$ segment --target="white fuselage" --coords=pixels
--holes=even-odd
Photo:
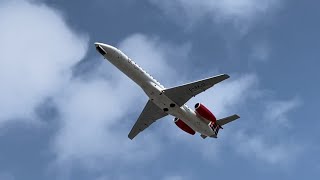
[[[202,118],[197,115],[194,110],[190,109],[187,105],[178,106],[170,99],[164,94],[165,87],[163,86],[156,80],[138,65],[127,56],[118,49],[112,46],[100,43],[95,43],[96,46],[100,46],[104,50],[106,54],[102,54],[106,59],[120,70],[136,83],[140,86],[150,99],[156,105],[167,113],[180,119],[197,132],[210,137],[210,136],[214,135],[213,131],[208,126],[209,121]],[[175,104],[175,107],[170,107],[170,104]]]

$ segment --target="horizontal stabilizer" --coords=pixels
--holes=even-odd
[[[222,126],[235,120],[239,118],[241,118],[236,114],[233,115],[228,117],[227,117],[217,120],[217,125],[218,123],[221,127]]]

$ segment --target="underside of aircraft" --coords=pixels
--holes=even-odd
[[[194,135],[197,131],[203,139],[208,137],[217,138],[220,129],[223,129],[222,126],[239,118],[237,114],[217,120],[213,113],[201,103],[195,104],[194,110],[188,107],[185,103],[200,93],[229,78],[229,75],[223,74],[208,78],[178,86],[170,88],[166,88],[162,85],[131,59],[118,49],[110,45],[99,43],[95,43],[96,49],[101,55],[125,74],[138,85],[140,86],[149,98],[149,99],[138,119],[133,126],[128,136],[131,139],[135,138],[139,133],[143,131],[156,121],[168,115],[172,115],[174,118],[174,123],[182,130],[189,134]]]

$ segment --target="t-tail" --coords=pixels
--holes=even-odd
[[[220,129],[224,129],[223,128],[222,126],[226,124],[231,122],[240,118],[237,114],[235,114],[230,116],[217,120],[216,123],[215,123],[211,121],[208,125],[212,130],[215,133],[209,137],[216,138],[217,138],[218,134]],[[202,135],[200,136],[204,139],[208,136]]]

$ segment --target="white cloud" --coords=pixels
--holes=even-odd
[[[82,59],[86,51],[86,44],[88,39],[74,32],[67,26],[58,12],[44,5],[37,5],[24,1],[1,1],[0,6],[0,81],[1,88],[0,91],[0,125],[14,119],[35,119],[34,108],[46,98],[60,91],[62,86],[67,83],[71,75],[71,67]]]
[[[148,149],[155,152],[157,151],[157,144],[153,144],[148,135],[141,137],[139,141],[132,142],[127,138],[127,134],[132,123],[136,120],[137,116],[128,116],[128,112],[133,112],[134,103],[141,103],[141,93],[136,91],[140,89],[127,83],[129,79],[116,83],[116,84],[101,80],[94,80],[86,82],[81,81],[75,82],[71,82],[65,94],[58,98],[57,103],[60,109],[61,115],[61,127],[54,141],[54,150],[58,157],[58,162],[70,161],[75,160],[79,160],[83,165],[95,168],[100,164],[113,159],[124,160],[129,160],[133,158],[137,160],[141,158],[142,153],[145,152],[143,159],[146,159],[149,151],[145,151],[145,147],[144,143],[148,143]],[[135,152],[134,155],[127,152]],[[129,88],[130,92],[126,89]]]
[[[30,4],[24,1],[17,3],[11,2],[1,3],[0,20],[0,36],[2,40],[0,43],[1,71],[0,81],[2,86],[0,98],[0,105],[3,110],[1,114],[1,123],[16,118],[34,118],[34,108],[47,97],[54,96],[61,118],[60,127],[52,142],[53,150],[59,163],[66,163],[76,161],[90,168],[97,168],[100,163],[106,163],[111,160],[115,159],[128,163],[132,160],[144,160],[154,158],[161,150],[162,141],[158,140],[155,144],[154,139],[164,135],[157,127],[153,132],[147,130],[138,136],[137,140],[133,141],[128,140],[127,134],[137,117],[147,99],[139,87],[132,82],[114,67],[107,62],[103,62],[101,57],[101,65],[97,73],[85,80],[71,77],[72,67],[82,59],[87,49],[87,39],[70,30],[59,13],[43,5]],[[158,38],[136,34],[127,38],[120,43],[119,48],[125,52],[160,81],[169,84],[180,84],[174,81],[186,81],[185,77],[177,76],[184,69],[174,69],[170,60],[179,58],[186,59],[191,48],[190,44],[177,45],[163,42]],[[200,95],[191,102],[200,101],[212,109],[214,113],[220,116],[232,113],[235,108],[249,97],[252,89],[254,90],[258,78],[253,74],[247,74],[238,78],[234,77],[216,86],[204,95]],[[205,157],[209,157],[220,152],[220,148],[199,138],[199,141],[186,141],[190,148],[194,147],[203,153]],[[166,136],[181,138],[181,131],[172,124],[167,123],[170,127]],[[112,78],[106,78],[100,74],[112,74]],[[212,95],[212,99],[207,97]]]
[[[231,142],[236,144],[235,148],[238,153],[252,159],[256,159],[269,164],[274,165],[287,165],[293,161],[293,160],[298,159],[298,155],[300,150],[297,145],[290,144],[286,141],[279,143],[273,142],[264,137],[257,134],[254,134],[250,136],[242,132],[238,132],[235,137],[236,137],[235,141]]]
[[[275,100],[267,102],[266,107],[264,114],[265,119],[269,122],[269,123],[274,124],[277,126],[282,125],[289,127],[290,125],[290,123],[288,117],[292,111],[301,105],[301,100],[300,100],[297,98],[292,98],[294,99],[284,100]]]
[[[255,0],[200,0],[202,1],[197,0],[149,0],[154,4],[160,7],[165,13],[171,17],[185,18],[183,22],[186,23],[194,23],[206,17],[210,18],[217,22],[231,21],[235,23],[240,27],[246,25],[252,21],[257,19],[263,16],[276,8],[278,8],[281,2],[280,0],[265,0],[263,1]]]

